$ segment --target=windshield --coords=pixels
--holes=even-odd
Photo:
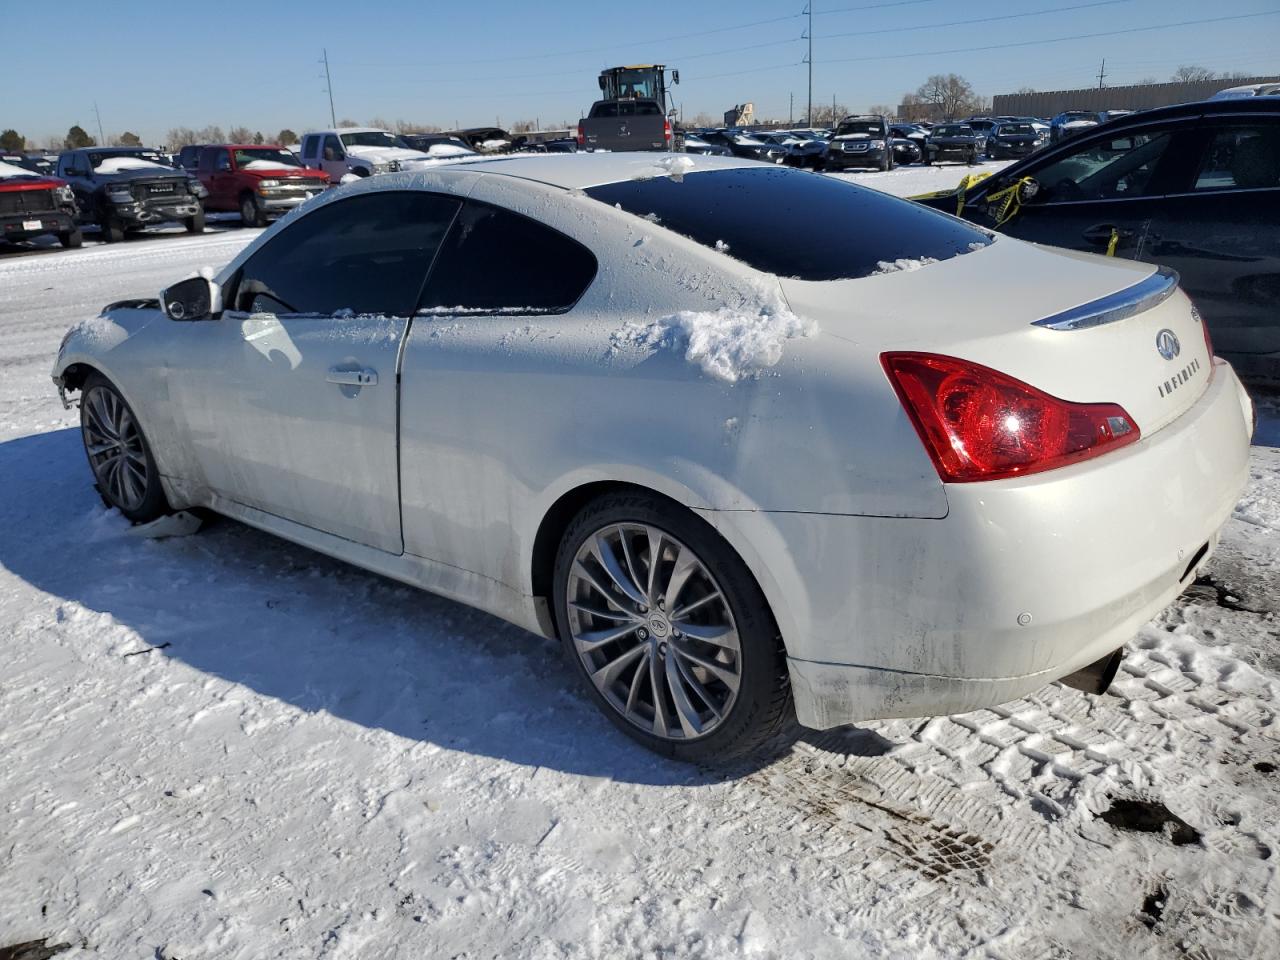
[[[836,132],[837,136],[855,135],[859,134],[872,135],[881,135],[884,129],[880,122],[873,120],[861,120],[841,123]]]
[[[1030,135],[1034,134],[1034,129],[1030,124],[1022,123],[1000,125],[998,129],[999,135]]]
[[[818,281],[866,277],[881,270],[880,263],[901,260],[946,260],[989,244],[988,236],[971,225],[928,208],[847,182],[780,167],[746,167],[685,174],[680,183],[666,177],[624,181],[586,188],[587,196],[659,225],[707,247],[722,251],[758,270],[779,276]]]
[[[344,146],[395,147],[401,146],[397,138],[388,133],[381,131],[363,131],[359,132],[340,134],[340,140]]]
[[[744,145],[764,145],[764,142],[753,137],[741,134],[734,135],[734,140],[737,144]]]
[[[108,169],[117,170],[138,169],[153,165],[166,167],[170,166],[164,157],[155,151],[139,151],[121,152],[117,151],[101,153],[95,152],[88,154],[91,166],[95,169]]]
[[[255,161],[268,163],[274,166],[291,167],[302,167],[300,161],[290,152],[282,149],[261,147],[263,148],[241,148],[235,150],[235,160],[237,167],[242,167]]]
[[[932,132],[934,136],[949,137],[970,136],[973,132],[971,127],[960,125],[948,125],[935,127]]]

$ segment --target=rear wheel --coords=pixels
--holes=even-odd
[[[82,246],[83,240],[83,234],[78,226],[72,229],[58,234],[58,238],[61,245],[65,248],[77,248]]]
[[[184,222],[188,233],[197,234],[203,233],[205,229],[205,212],[201,210],[193,216],[186,218]]]
[[[146,523],[168,513],[168,506],[151,452],[134,413],[114,385],[100,374],[91,373],[83,383],[80,407],[82,438],[98,491],[107,505],[115,508],[134,523]]]
[[[744,563],[710,526],[678,505],[646,492],[606,494],[587,505],[568,527],[558,551],[555,573],[556,620],[566,653],[597,705],[616,726],[649,749],[681,760],[703,762],[727,759],[753,750],[793,720],[788,673],[778,629],[757,584]]]
[[[114,218],[109,216],[100,225],[103,240],[108,243],[115,243],[123,241],[125,234],[124,226]]]

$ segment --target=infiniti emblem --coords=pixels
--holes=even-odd
[[[1160,330],[1156,336],[1156,346],[1159,353],[1165,360],[1172,360],[1180,354],[1180,341],[1172,330],[1166,328]]]

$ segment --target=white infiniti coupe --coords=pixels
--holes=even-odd
[[[1056,679],[1104,690],[1126,640],[1195,578],[1246,482],[1251,405],[1230,367],[1218,359],[1175,274],[1142,264],[1067,253],[991,236],[949,216],[832,178],[728,158],[611,154],[519,158],[384,176],[327,192],[269,228],[214,278],[191,277],[153,299],[117,303],[67,333],[52,374],[64,397],[78,391],[85,449],[102,497],[136,523],[187,507],[205,507],[352,563],[473,605],[562,642],[591,697],[621,729],[654,750],[700,762],[748,751],[791,719],[818,729],[869,718],[952,713],[1007,701]],[[976,308],[968,291],[1000,289]]]

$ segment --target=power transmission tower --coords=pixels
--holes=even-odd
[[[1105,58],[1103,58],[1100,67],[1098,75],[1098,88],[1101,89],[1104,87],[1104,82],[1106,74],[1105,69]]]
[[[327,58],[327,47],[323,51],[322,62],[325,69],[326,91],[328,96],[331,115],[331,126],[336,129],[336,114],[334,108],[331,80],[329,65]]]
[[[805,61],[808,65],[808,96],[807,125],[813,128],[813,7],[812,0],[810,0],[802,14],[808,16],[808,25],[804,35],[808,40],[808,51]]]

